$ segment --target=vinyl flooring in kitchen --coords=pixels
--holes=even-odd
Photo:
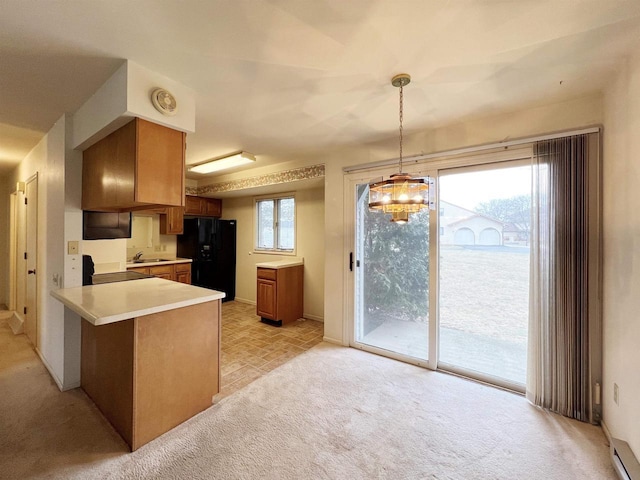
[[[221,370],[221,392],[219,398],[225,397],[242,388],[253,381],[321,342],[323,337],[323,322],[301,319],[279,327],[271,326],[260,321],[260,317],[256,315],[254,305],[232,301],[223,303],[222,307]]]

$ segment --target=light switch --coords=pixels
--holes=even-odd
[[[77,255],[79,252],[79,241],[69,241],[68,244],[68,254],[71,255]]]

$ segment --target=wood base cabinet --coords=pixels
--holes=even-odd
[[[191,284],[191,263],[178,263],[176,264],[161,265],[145,267],[129,267],[127,270],[155,276],[156,277],[179,282],[187,284]]]
[[[182,283],[189,284],[192,282],[191,277],[191,269],[192,263],[181,263],[174,265],[175,269],[175,281]]]
[[[262,318],[279,325],[285,324],[303,317],[303,265],[281,268],[257,268],[257,304],[256,313]]]
[[[220,390],[220,300],[204,303],[97,326],[83,319],[81,329],[81,386],[130,447],[135,450],[212,405],[213,398]]]

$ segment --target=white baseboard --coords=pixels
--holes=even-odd
[[[240,303],[252,305],[256,305],[256,301],[254,301],[237,297],[235,297],[234,301],[236,301]]]
[[[610,445],[611,443],[611,439],[612,437],[610,432],[608,428],[603,420],[601,420],[600,423],[602,429],[604,433],[607,440],[607,444]]]
[[[14,311],[12,317],[7,321],[14,335],[16,335],[24,333],[24,321],[20,315]]]
[[[81,387],[81,382],[79,381],[63,385],[62,389],[60,390],[65,391],[70,390]]]
[[[303,313],[303,318],[311,320],[318,321],[324,323],[324,317],[319,316],[305,313]],[[256,305],[256,301],[243,298],[235,296],[234,301],[237,301],[235,302],[251,305]]]
[[[348,346],[341,341],[330,337],[324,336],[323,339],[323,341],[337,345],[342,346]]]
[[[303,318],[320,322],[324,323],[324,318],[319,316],[318,316],[305,313],[303,314]]]
[[[40,350],[36,348],[35,350],[43,364],[48,371],[50,375],[53,379],[57,385],[60,390],[61,391],[65,391],[65,387],[62,382],[57,376],[42,354]],[[69,390],[68,386],[66,389]]]

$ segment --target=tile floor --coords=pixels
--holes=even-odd
[[[278,327],[263,323],[255,312],[255,306],[233,301],[222,303],[222,317],[221,392],[219,398],[225,397],[242,388],[266,373],[278,367],[322,341],[323,333],[323,323],[316,321],[303,319]]]

